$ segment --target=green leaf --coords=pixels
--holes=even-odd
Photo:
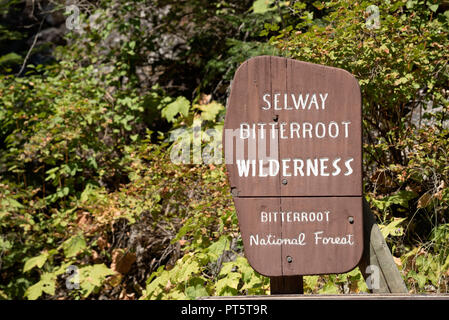
[[[271,4],[275,3],[274,2],[274,0],[255,0],[252,7],[253,12],[259,14],[263,14],[269,11],[275,10],[273,9],[275,8],[270,8]]]
[[[314,291],[318,285],[319,276],[306,276],[304,278],[303,276],[304,282],[304,286],[308,288],[309,288],[310,291]]]
[[[55,290],[56,276],[52,273],[45,273],[41,276],[41,280],[37,283],[31,286],[26,290],[25,295],[29,300],[35,300],[40,297],[43,293],[46,293],[50,295],[54,295],[55,294]]]
[[[219,112],[225,109],[224,106],[216,102],[213,102],[206,105],[199,105],[198,108],[202,111],[201,115],[201,119],[211,121],[215,120],[216,117]]]
[[[417,3],[419,1],[415,0],[408,0],[406,4],[406,8],[409,9],[413,8]]]
[[[14,199],[9,197],[7,198],[2,200],[1,203],[2,206],[9,207],[12,209],[20,209],[25,207],[20,203]]]
[[[190,102],[184,97],[180,96],[173,102],[164,107],[161,112],[162,117],[163,117],[169,122],[174,122],[175,117],[179,114],[184,115],[182,116],[187,117],[189,110],[190,106]]]
[[[449,23],[449,10],[446,10],[443,14],[446,18]]]
[[[231,262],[226,262],[222,264],[222,267],[220,271],[219,276],[225,276],[233,271],[237,266],[236,262],[234,261],[229,261]]]
[[[222,254],[224,250],[229,250],[230,246],[230,242],[228,238],[225,236],[221,236],[219,240],[211,245],[207,248],[207,252],[210,258],[214,260],[218,259],[218,257]]]
[[[89,195],[92,193],[92,189],[93,189],[91,184],[87,184],[87,185],[82,193],[81,192],[80,200],[83,204],[85,202],[89,199]]]
[[[325,285],[318,291],[318,293],[323,294],[338,294],[339,292],[338,287],[331,281],[327,281]]]
[[[320,1],[315,1],[313,4],[313,6],[317,8],[318,10],[322,10],[324,7],[324,3]]]
[[[235,272],[231,272],[225,277],[217,281],[215,285],[216,294],[221,295],[222,295],[228,292],[233,292],[233,290],[229,290],[227,289],[232,289],[237,290],[240,280],[242,276],[240,273]]]
[[[154,298],[158,296],[165,284],[169,281],[170,277],[169,276],[169,272],[165,270],[163,270],[164,266],[160,266],[157,271],[152,273],[152,274],[147,280],[146,295]]]
[[[195,277],[191,279],[190,279],[186,288],[185,291],[186,296],[190,299],[195,299],[199,297],[209,296],[209,294],[206,289],[205,284],[206,280],[200,277]]]
[[[428,4],[429,9],[434,12],[436,12],[438,9],[439,5],[437,4]]]
[[[176,266],[177,270],[172,270],[177,272],[174,277],[174,280],[178,282],[182,282],[187,281],[190,276],[199,272],[200,270],[200,266],[198,262],[191,256],[190,256],[184,261],[182,260],[178,262]]]
[[[42,294],[42,284],[39,282],[31,286],[26,290],[25,295],[29,300],[35,300],[41,296]]]
[[[408,202],[416,197],[417,197],[417,193],[410,191],[402,190],[393,195],[385,197],[381,200],[371,199],[372,203],[380,210],[384,210],[394,204],[400,205],[401,206],[407,208],[409,207]]]
[[[446,258],[446,259],[441,269],[444,270],[449,270],[449,254]]]
[[[98,165],[96,161],[95,157],[91,156],[93,157],[89,157],[88,160],[87,160],[90,166],[95,169],[98,169]]]
[[[95,264],[84,271],[84,275],[88,278],[83,279],[90,282],[95,285],[101,285],[102,281],[108,276],[114,274],[115,272],[109,268],[104,264]]]
[[[19,55],[13,52],[12,52],[10,53],[9,53],[0,57],[0,66],[5,65],[7,65],[18,64],[22,62],[22,57]]]
[[[420,288],[423,288],[427,281],[427,279],[425,275],[418,273],[417,273],[413,270],[412,270],[408,273],[408,277],[410,277],[417,281]]]
[[[74,236],[65,241],[62,245],[66,258],[75,257],[78,253],[86,248],[86,243],[84,237],[80,235],[76,236]]]
[[[23,272],[26,272],[32,269],[37,266],[38,268],[42,268],[42,267],[45,263],[46,262],[48,257],[48,253],[46,252],[38,256],[28,259],[25,263],[23,270]]]
[[[406,220],[406,218],[396,218],[386,226],[380,225],[379,226],[379,227],[384,237],[385,238],[386,238],[390,235],[395,236],[399,236],[403,235],[403,228],[398,226],[402,223],[402,222]]]
[[[8,296],[4,291],[0,290],[0,300],[9,300],[9,297]]]
[[[100,287],[107,276],[115,274],[115,272],[103,264],[94,264],[96,265],[88,266],[84,267],[79,270],[80,280],[80,286],[83,291],[84,298],[85,297],[89,296],[96,288]]]

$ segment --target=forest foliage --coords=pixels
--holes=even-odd
[[[224,165],[215,163],[183,164],[170,160],[176,130],[183,128],[199,135],[205,145],[208,141],[207,129],[222,129],[230,81],[239,65],[254,55],[275,55],[342,68],[352,73],[359,81],[363,99],[364,194],[372,209],[410,292],[448,292],[449,288],[449,101],[449,4],[445,1],[403,0],[379,1],[344,1],[206,0],[178,1],[173,0],[133,1],[105,0],[79,2],[79,29],[65,30],[65,2],[37,1],[32,11],[23,0],[1,3],[0,73],[0,299],[190,299],[210,295],[248,295],[269,293],[269,279],[256,273],[244,258],[242,242]],[[358,268],[346,274],[305,277],[305,293],[354,293],[368,291]],[[60,40],[46,39],[42,31],[60,14],[64,33]],[[372,20],[372,4],[378,9],[379,21]],[[14,18],[27,11],[18,23]],[[195,133],[195,125],[199,123],[202,129]]]

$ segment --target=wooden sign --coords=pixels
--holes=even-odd
[[[262,56],[253,58],[243,63],[235,74],[228,103],[223,140],[230,185],[236,208],[246,256],[254,269],[265,276],[283,276],[340,273],[351,270],[359,263],[363,249],[361,95],[357,80],[345,70],[278,57]]]

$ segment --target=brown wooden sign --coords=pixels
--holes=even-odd
[[[223,140],[229,181],[237,212],[246,255],[250,263],[256,271],[267,276],[282,276],[339,273],[348,271],[355,267],[361,258],[363,249],[361,96],[357,80],[345,70],[307,63],[279,57],[262,56],[253,58],[243,63],[236,72],[232,85],[225,122],[225,127]]]

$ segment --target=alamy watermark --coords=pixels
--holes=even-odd
[[[79,269],[77,266],[71,265],[67,267],[66,272],[67,276],[65,284],[66,284],[66,289],[71,290],[76,289],[80,289],[80,280]]]
[[[369,290],[376,290],[380,289],[380,268],[376,265],[368,265],[365,271],[366,274],[370,274],[366,279],[366,283]]]
[[[81,29],[80,20],[80,10],[78,6],[71,1],[67,1],[66,3],[65,12],[66,16],[67,14],[66,23],[66,28],[69,30],[79,30]]]
[[[101,12],[97,12],[88,16],[87,22],[86,20],[84,25],[81,21],[81,8],[86,8],[82,6],[75,0],[67,0],[65,6],[65,14],[66,16],[65,23],[67,30],[76,31],[80,33],[84,26],[84,29],[88,25],[90,29],[99,29],[99,25],[97,22]]]
[[[379,29],[380,27],[380,14],[379,7],[375,5],[371,5],[367,7],[365,11],[368,16],[365,24],[366,28],[371,29],[369,30],[375,29]]]

